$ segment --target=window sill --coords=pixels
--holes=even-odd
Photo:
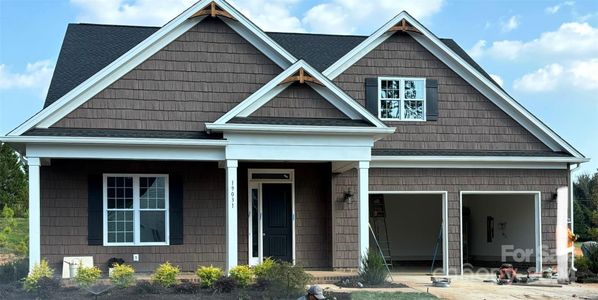
[[[103,243],[103,246],[108,247],[134,247],[161,246],[168,246],[171,244],[167,243],[141,243],[137,244],[131,243]]]

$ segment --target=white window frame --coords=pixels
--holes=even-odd
[[[169,225],[169,174],[133,174],[111,173],[107,173],[103,175],[103,246],[168,246],[170,238]],[[133,177],[133,243],[120,243],[108,242],[108,219],[107,214],[108,210],[107,203],[107,181],[108,177]],[[164,209],[140,209],[140,177],[163,177],[165,180],[165,205]],[[140,242],[140,212],[145,210],[152,211],[159,211],[161,210],[165,212],[165,242]]]
[[[426,91],[426,78],[414,77],[378,77],[377,96],[377,103],[378,119],[385,121],[403,121],[422,122],[426,121],[426,100],[427,96]],[[407,100],[404,97],[404,88],[405,84],[403,83],[407,80],[414,80],[423,81],[423,119],[406,119],[403,117],[404,109],[404,102]],[[399,107],[400,109],[399,118],[383,118],[381,112],[381,100],[390,100],[399,101]],[[400,99],[382,99],[381,94],[382,85],[382,81],[399,81],[399,91]],[[417,99],[407,99],[409,101],[413,100],[422,101]]]

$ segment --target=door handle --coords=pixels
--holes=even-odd
[[[263,232],[263,236],[266,236],[265,232],[264,234]]]

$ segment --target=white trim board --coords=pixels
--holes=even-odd
[[[443,272],[445,276],[449,276],[449,258],[448,223],[449,219],[448,214],[448,191],[371,191],[370,189],[369,193],[370,195],[375,194],[391,194],[410,195],[408,194],[417,195],[425,195],[429,194],[442,196],[442,222],[443,226],[442,230],[443,236],[442,242],[443,266]]]
[[[372,156],[371,168],[382,168],[481,168],[504,169],[568,169],[568,164],[589,161],[587,158],[567,157],[537,157],[515,156]]]
[[[225,24],[233,24],[232,28],[284,69],[297,60],[287,51],[279,45],[233,7],[223,0],[202,0],[197,2],[146,39],[56,101],[13,130],[7,135],[18,136],[35,127],[48,128],[54,124],[101,91],[133,69],[203,20],[206,17],[189,18],[195,13],[213,2],[233,16],[239,22],[225,20]]]
[[[378,128],[388,128],[384,123],[370,113],[364,108],[327,78],[303,60],[299,60],[235,107],[211,124],[207,124],[207,129],[216,129],[215,125],[221,125],[225,124],[235,117],[247,117],[272,99],[289,86],[290,84],[279,85],[287,78],[301,69],[303,69],[313,77],[322,83],[324,87],[318,87],[314,84],[310,84],[311,87],[334,106],[350,118],[355,120],[362,119],[368,121]],[[330,92],[323,92],[327,90]]]
[[[535,208],[534,219],[535,231],[534,229],[535,239],[535,249],[534,249],[536,257],[536,270],[542,270],[542,222],[541,191],[459,191],[459,223],[460,245],[460,274],[463,275],[463,232],[463,195],[473,195],[477,194],[480,195],[534,195],[534,204]]]
[[[554,151],[566,151],[579,158],[585,157],[511,97],[463,59],[414,18],[406,12],[404,10],[376,31],[365,40],[325,70],[323,74],[331,79],[335,78],[395,33],[388,30],[404,19],[422,33],[408,33],[419,43],[446,64],[454,71],[515,120]]]

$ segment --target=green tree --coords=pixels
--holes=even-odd
[[[579,234],[581,240],[598,240],[598,172],[592,175],[586,174],[580,175],[574,183],[573,189],[574,195],[574,222],[576,234]]]
[[[27,175],[23,164],[18,154],[8,145],[3,142],[0,146],[0,208],[7,206],[11,208],[15,213],[15,217],[27,217],[27,208],[28,188]]]

